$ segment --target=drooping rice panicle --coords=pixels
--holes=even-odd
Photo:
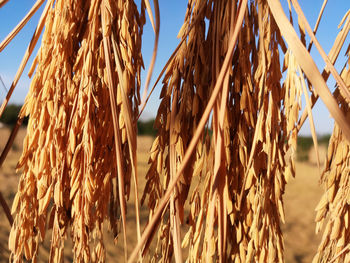
[[[257,4],[251,3],[244,17],[244,25],[239,33],[237,47],[231,60],[231,65],[225,76],[222,91],[213,109],[212,126],[213,137],[202,140],[205,144],[199,143],[196,150],[173,192],[167,212],[169,216],[165,216],[160,221],[158,247],[153,258],[166,261],[179,254],[176,248],[179,241],[178,225],[184,224],[181,210],[184,205],[190,183],[200,181],[203,185],[196,187],[190,198],[189,231],[181,242],[189,248],[189,262],[216,260],[236,260],[244,262],[250,258],[263,261],[280,262],[283,258],[283,246],[279,224],[284,217],[282,195],[284,191],[285,175],[294,173],[293,158],[287,163],[283,156],[296,144],[296,124],[298,117],[301,89],[296,93],[293,78],[282,87],[280,83],[279,46],[285,49],[283,42],[266,4]],[[156,122],[159,133],[151,150],[150,168],[145,193],[148,197],[149,207],[154,210],[168,184],[173,178],[179,165],[210,96],[210,91],[214,85],[228,47],[229,36],[233,34],[238,7],[231,1],[222,2],[193,1],[188,9],[184,24],[179,36],[182,37],[193,21],[201,20],[188,35],[188,39],[180,48],[166,72],[161,95],[162,99]],[[208,30],[204,21],[206,15],[210,22]],[[204,8],[204,14],[199,13],[200,8]],[[259,235],[265,238],[258,242]],[[254,34],[260,37],[255,39]]]
[[[247,3],[231,1],[190,1],[184,23],[178,36],[187,38],[182,43],[169,64],[163,82],[162,99],[155,122],[159,132],[151,150],[150,167],[143,199],[147,197],[150,210],[150,222],[134,252],[145,244],[144,250],[147,249],[157,227],[159,226],[157,247],[152,260],[168,261],[174,257],[176,262],[181,262],[182,251],[178,248],[179,238],[188,251],[188,261],[283,262],[283,240],[279,222],[284,221],[283,197],[286,181],[295,174],[294,156],[295,152],[302,92],[309,100],[305,84],[305,76],[311,82],[347,135],[349,130],[344,118],[305,47],[307,41],[295,38],[296,33],[287,20],[277,0],[250,2],[245,10],[243,26],[237,21],[240,12]],[[183,239],[178,231],[184,223],[181,219],[183,207],[177,208],[176,203],[189,193],[181,191],[184,184],[188,189],[188,182],[194,185],[189,200],[190,210],[187,221],[190,227]],[[198,142],[198,136],[203,130],[199,123],[205,105],[206,111],[211,109],[211,136],[203,138],[197,147],[191,147],[194,140]],[[227,71],[222,71],[224,58],[228,53],[229,37],[233,35],[235,26],[240,28],[237,43]],[[205,35],[204,40],[195,25],[193,31],[186,32],[197,20],[204,29],[200,29]],[[214,95],[213,87],[220,75],[222,88]],[[291,48],[287,52],[280,31],[286,34],[286,41]],[[192,114],[186,118],[187,111],[180,110],[190,100],[188,107]],[[279,65],[281,49],[284,53],[284,66]],[[193,39],[202,39],[201,47],[197,47]],[[209,22],[199,15],[202,7]],[[282,73],[287,69],[286,78],[281,85]],[[308,114],[311,119],[311,102],[308,102]],[[299,27],[302,34],[307,34],[300,22]],[[205,81],[195,84],[197,76]],[[206,56],[197,58],[202,49]],[[198,70],[197,64],[207,62]],[[181,94],[190,94],[190,99]],[[214,97],[215,103],[208,103]],[[192,152],[192,157],[188,157],[188,152]],[[135,258],[133,253],[129,261]],[[342,39],[337,43],[342,46]],[[186,70],[182,72],[182,64]],[[316,135],[313,129],[314,141]]]
[[[350,260],[349,245],[350,238],[348,234],[350,206],[349,177],[349,143],[336,123],[329,143],[325,168],[322,175],[322,181],[326,191],[323,195],[316,208],[316,233],[320,232],[324,228],[322,240],[319,246],[318,251],[314,258],[313,262],[347,262]],[[346,101],[341,91],[337,87],[335,94],[343,112],[349,120],[349,105]],[[350,80],[349,63],[343,70],[341,76],[348,88],[350,85]],[[349,50],[350,46],[347,51],[348,58],[350,55]]]
[[[125,204],[130,192],[131,175],[136,169],[136,121],[140,99],[140,71],[143,64],[141,53],[141,40],[142,28],[145,21],[144,4],[139,15],[136,4],[132,1],[72,1],[53,2],[46,20],[42,43],[31,70],[35,72],[29,93],[21,112],[21,117],[30,115],[27,135],[25,139],[23,153],[18,166],[24,170],[20,180],[19,187],[12,209],[16,215],[9,241],[13,262],[21,262],[23,252],[27,259],[36,259],[38,252],[38,245],[44,238],[47,227],[46,222],[49,217],[52,231],[50,262],[59,262],[63,257],[64,239],[70,226],[74,247],[74,261],[86,262],[94,258],[104,262],[103,223],[108,217],[115,237],[119,233],[118,222],[123,217],[123,227],[125,235]],[[109,61],[112,72],[107,68],[106,51],[116,60]],[[109,50],[104,49],[103,39],[107,37],[112,44]],[[112,88],[116,98],[110,99],[110,89]],[[112,115],[116,115],[117,127],[112,119]],[[90,251],[90,244],[94,244],[94,249]],[[117,166],[118,153],[117,146],[119,150],[119,161]]]

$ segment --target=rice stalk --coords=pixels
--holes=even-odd
[[[318,71],[316,65],[311,56],[307,51],[305,47],[296,34],[284,13],[279,1],[275,0],[268,0],[269,5],[279,27],[290,47],[297,59],[302,69],[306,76],[314,87],[319,96],[320,96],[328,109],[335,120],[341,128],[344,134],[348,138],[350,138],[350,130],[344,115],[339,108],[336,101],[330,92],[320,73]]]
[[[0,8],[5,5],[8,1],[9,0],[0,0]]]
[[[324,0],[320,11],[316,22],[313,30],[313,34],[316,35],[317,30],[318,30],[320,22],[324,12],[326,6],[328,2],[328,0]],[[313,40],[310,40],[310,42],[308,46],[308,50],[310,53],[313,44]]]
[[[4,41],[0,43],[0,52],[6,47],[17,34],[25,25],[36,12],[40,7],[43,4],[44,0],[38,0],[33,6],[31,10],[28,13],[22,20],[14,29],[5,39]]]
[[[150,1],[146,0],[145,2],[148,13],[155,33],[155,39],[152,57],[145,81],[144,89],[142,99],[141,106],[142,108],[142,104],[145,104],[145,101],[149,85],[153,71],[156,59],[156,58],[158,47],[159,38],[160,22],[159,5],[157,0],[154,0],[155,15],[156,19],[156,23],[154,26],[154,21],[152,13],[149,2]]]
[[[349,13],[347,13],[342,20],[338,27],[342,27],[340,26],[343,25],[342,29],[341,29],[336,38],[330,51],[328,55],[329,59],[333,65],[335,63],[339,55],[341,49],[350,30],[350,18]],[[307,117],[307,110],[305,109],[302,115],[299,120],[298,125],[298,129],[299,131],[301,127],[305,121]],[[308,88],[310,89],[312,93],[311,98],[311,107],[313,107],[317,101],[319,97],[314,91],[315,90]],[[324,78],[325,82],[327,81],[330,75],[329,69],[325,68],[322,72],[322,77]],[[308,46],[311,47],[311,45]]]
[[[301,18],[301,20],[310,36],[313,44],[314,43],[316,44],[315,45],[322,57],[325,62],[328,69],[334,77],[337,82],[338,85],[344,95],[344,96],[348,103],[350,99],[350,93],[347,87],[342,78],[341,78],[331,62],[315,36],[306,18],[301,9],[297,0],[292,0],[294,6],[296,11]]]
[[[13,217],[12,217],[10,209],[2,193],[0,191],[0,203],[3,208],[3,209],[8,220],[11,226],[12,226],[13,222]]]
[[[14,79],[7,94],[5,99],[2,103],[0,110],[0,116],[2,115],[9,101],[16,86],[33,51],[35,47],[43,29],[44,25],[48,12],[50,6],[52,6],[52,1],[48,1],[42,13],[39,21],[32,38],[30,43],[29,44],[18,69]],[[0,48],[4,48],[9,42],[10,41],[5,40],[10,37],[11,39],[15,36],[11,34],[9,34],[7,38],[2,42],[1,46],[3,46]],[[34,10],[38,9],[34,8],[28,13],[30,13]],[[27,17],[33,15],[34,13],[31,14],[32,15],[28,14]],[[22,21],[27,21],[27,19],[23,19]],[[31,72],[27,75],[31,76]],[[19,27],[21,26],[21,22],[18,26]],[[19,32],[15,30],[14,30],[14,32]]]

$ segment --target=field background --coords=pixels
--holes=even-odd
[[[316,164],[314,151],[311,149],[307,154],[310,160],[296,163],[296,178],[291,178],[286,187],[284,198],[286,223],[283,226],[283,232],[285,240],[285,248],[286,262],[289,263],[311,262],[316,250],[322,234],[315,235],[315,225],[314,220],[315,214],[314,210],[322,194],[323,190],[319,183],[319,172]],[[21,129],[7,158],[4,165],[0,170],[0,190],[8,202],[11,208],[12,201],[16,192],[19,175],[15,173],[15,168],[21,152],[23,139],[26,133],[25,129]],[[139,192],[141,194],[145,181],[144,177],[147,170],[148,153],[153,139],[148,136],[140,136],[138,139],[138,154]],[[10,227],[2,208],[0,208],[0,262],[8,262],[9,252],[7,243]],[[123,242],[121,233],[117,246],[113,245],[113,241],[109,233],[105,233],[105,242],[107,253],[107,262],[119,262],[123,260],[123,250],[122,246]],[[129,254],[136,243],[137,239],[135,224],[134,220],[135,216],[133,208],[133,199],[128,202],[129,207],[127,217],[128,224],[127,233]],[[50,231],[47,231],[46,238],[43,248],[39,252],[39,258],[38,262],[47,262],[47,258],[49,254],[49,247]],[[6,128],[0,128],[0,152],[4,147],[10,132],[10,130]],[[65,262],[72,262],[71,244],[68,237],[67,245],[65,251]],[[141,207],[141,223],[143,228],[147,220],[147,208]],[[323,145],[320,150],[321,162],[325,157],[326,149]]]

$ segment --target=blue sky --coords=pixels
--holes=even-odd
[[[182,25],[187,5],[187,0],[159,0],[161,19],[159,47],[154,73],[151,82],[152,85],[171,54],[179,42],[176,37],[178,32]],[[42,6],[36,14],[16,37],[5,49],[0,55],[0,75],[4,81],[7,88],[9,88],[19,66],[27,46],[31,38],[43,8]],[[341,19],[350,7],[350,0],[332,0],[327,4],[324,15],[326,19],[322,19],[318,31],[317,36],[326,53],[328,53],[336,36],[339,31],[337,27]],[[34,0],[11,0],[4,7],[0,9],[0,40],[2,41],[6,36],[26,14],[35,2]],[[322,101],[319,101],[314,108],[313,112],[316,125],[316,130],[318,134],[331,133],[333,128],[333,121],[330,116]],[[311,26],[315,24],[323,0],[298,0]],[[143,53],[145,66],[147,70],[151,58],[153,47],[154,33],[148,20],[144,28],[143,45]],[[23,103],[25,97],[28,91],[30,80],[27,76],[33,57],[24,72],[22,77],[15,90],[10,103]],[[160,86],[158,86],[151,98],[142,117],[147,119],[156,115],[159,99]],[[313,48],[312,53],[321,72],[324,64],[315,48]],[[346,61],[345,56],[345,47],[341,52],[336,67],[339,71]],[[310,134],[308,120],[301,131],[301,134]],[[0,100],[3,100],[5,96],[5,91],[0,85]],[[328,84],[331,90],[334,90],[334,81],[331,76]],[[283,7],[287,8],[287,0],[282,0]],[[142,72],[142,79],[144,80],[146,76],[146,72]],[[349,37],[344,45],[349,45]],[[296,16],[293,21],[297,22]],[[33,54],[37,53],[37,48]]]

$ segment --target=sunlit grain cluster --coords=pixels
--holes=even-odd
[[[54,262],[60,262],[68,227],[70,227],[75,261],[104,260],[103,223],[108,218],[113,235],[117,237],[119,233],[121,214],[125,214],[125,201],[129,194],[131,177],[135,163],[136,140],[135,117],[138,113],[140,78],[140,70],[143,63],[141,53],[141,37],[145,14],[139,14],[136,5],[131,1],[55,1],[49,1],[45,10],[45,29],[41,46],[32,66],[30,74],[35,71],[29,92],[20,116],[30,116],[23,152],[17,168],[24,168],[11,212],[16,215],[10,236],[9,244],[14,262],[21,261],[23,252],[27,259],[35,259],[38,253],[38,245],[44,238],[47,227],[52,229],[50,260]]]
[[[139,106],[143,109],[158,44],[159,24],[159,2],[154,0],[154,17],[149,0],[144,0],[138,5],[133,1],[83,0],[48,0],[15,80],[2,107],[2,113],[43,29],[41,45],[29,72],[32,82],[19,118],[30,116],[22,155],[17,166],[22,174],[12,208],[14,221],[9,238],[10,261],[37,260],[40,244],[49,228],[51,236],[50,262],[62,262],[64,241],[70,234],[75,262],[105,262],[104,226],[107,222],[114,241],[123,232],[125,261],[190,262],[284,262],[284,245],[281,227],[285,220],[283,197],[289,179],[295,176],[295,157],[298,133],[306,118],[310,119],[311,129],[316,149],[317,141],[312,115],[312,108],[320,96],[336,122],[329,146],[326,165],[322,178],[326,191],[316,210],[316,232],[325,231],[314,262],[349,262],[349,147],[350,129],[348,111],[350,76],[348,66],[339,75],[333,66],[343,46],[350,28],[349,10],[342,21],[341,29],[330,52],[327,56],[315,36],[326,2],[322,7],[315,29],[311,28],[296,0],[288,1],[289,19],[278,0],[240,1],[189,0],[183,25],[178,34],[179,44],[164,67],[158,112],[155,121],[157,135],[150,150],[147,175],[137,175],[136,123],[139,116]],[[146,21],[146,9],[155,33],[155,44],[142,102],[140,97],[141,69],[144,65],[141,52],[143,26]],[[127,255],[126,205],[132,187],[135,195],[135,226],[138,242],[131,255]],[[314,44],[326,63],[324,71],[320,73],[310,53]],[[139,205],[147,206],[149,213],[147,226],[140,229]],[[338,83],[333,95],[325,83],[331,73]],[[38,1],[28,15],[16,29],[20,29],[44,1]],[[138,191],[138,176],[146,176],[143,194]],[[0,52],[16,34],[16,30],[0,44]],[[299,22],[293,22],[293,11]],[[307,43],[306,34],[312,40]]]

